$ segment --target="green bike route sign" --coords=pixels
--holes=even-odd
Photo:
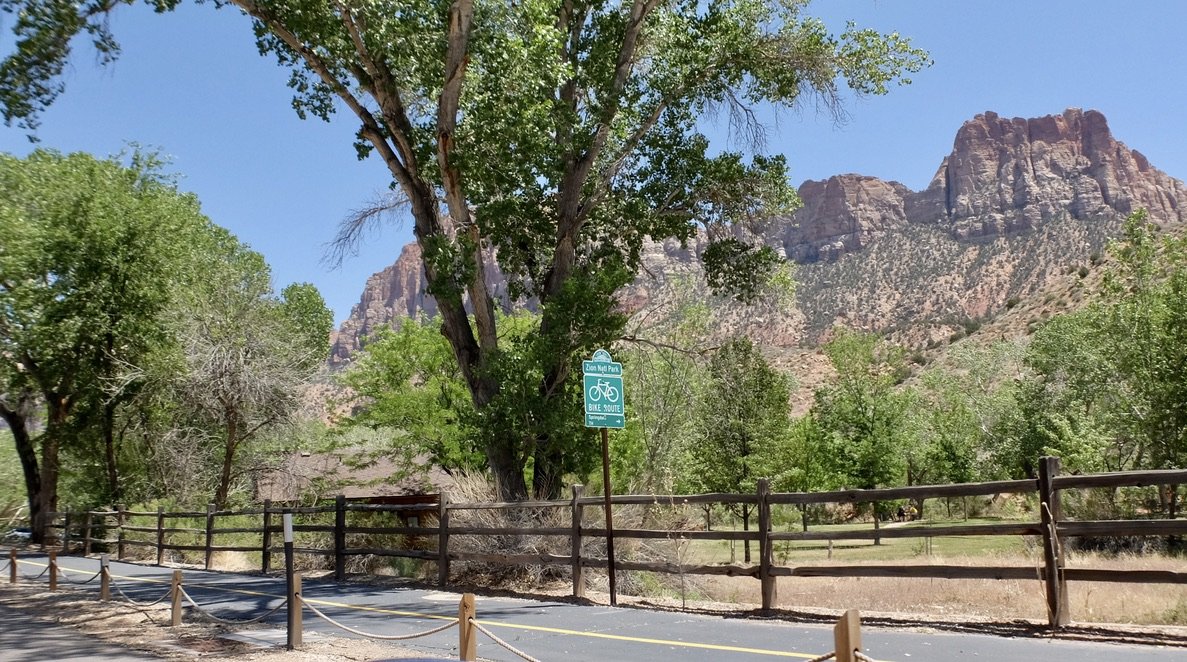
[[[625,427],[625,410],[621,363],[613,362],[610,355],[607,351],[600,349],[593,354],[593,360],[583,362],[583,380],[585,415],[585,427],[621,429]]]

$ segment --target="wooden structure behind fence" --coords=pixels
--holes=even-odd
[[[1068,623],[1067,581],[1187,584],[1187,572],[1067,568],[1062,541],[1077,536],[1187,536],[1187,519],[1068,520],[1064,518],[1060,493],[1075,489],[1165,486],[1187,485],[1187,470],[1138,471],[1084,475],[1061,475],[1058,458],[1042,458],[1037,479],[812,493],[771,493],[766,480],[760,480],[755,494],[645,495],[613,495],[612,506],[749,505],[758,516],[758,530],[614,529],[615,539],[746,541],[758,544],[758,563],[697,565],[617,560],[618,570],[709,575],[748,576],[760,581],[763,609],[775,607],[778,577],[884,577],[968,579],[1039,579],[1045,583],[1047,607],[1051,626]],[[262,571],[272,569],[272,554],[279,554],[280,513],[292,513],[298,520],[294,532],[317,535],[322,543],[296,547],[296,553],[332,558],[336,580],[345,579],[347,558],[362,555],[410,558],[436,562],[440,584],[448,584],[451,561],[472,561],[510,565],[547,565],[571,567],[574,596],[584,596],[586,568],[607,568],[607,559],[582,555],[585,540],[607,537],[605,528],[586,525],[586,508],[600,521],[603,497],[586,497],[581,486],[574,486],[571,499],[501,503],[454,503],[444,492],[434,504],[373,504],[350,502],[340,495],[331,506],[277,507],[267,501],[261,509],[183,512],[112,510],[60,515],[64,551],[78,547],[85,554],[101,543],[123,560],[131,546],[151,548],[159,565],[169,551],[202,552],[207,569],[215,552],[258,553]],[[984,536],[1034,536],[1042,540],[1043,565],[1014,567],[886,564],[777,566],[772,549],[778,541],[827,541]],[[876,523],[864,530],[779,532],[771,527],[771,508],[776,505],[871,504],[889,501],[998,495],[1005,494],[1038,495],[1039,521],[885,528]],[[553,536],[568,540],[569,555],[476,553],[451,548],[451,539],[463,536],[529,536]],[[566,526],[481,527],[453,524],[461,510],[564,511],[569,521]],[[401,536],[403,546],[351,547],[348,543],[354,535]],[[232,534],[259,536],[255,545],[215,545],[217,538]],[[373,520],[386,514],[400,525],[387,525]],[[419,512],[426,513],[410,526],[402,519]],[[236,526],[217,526],[228,518],[237,518]]]

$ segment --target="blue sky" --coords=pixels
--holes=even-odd
[[[387,170],[375,159],[359,162],[352,147],[354,123],[344,114],[331,124],[299,120],[291,110],[286,71],[256,53],[249,23],[235,11],[188,4],[171,14],[156,15],[140,6],[119,8],[111,22],[124,52],[117,64],[103,69],[81,47],[66,76],[66,92],[43,117],[41,146],[104,155],[118,153],[129,141],[156,148],[171,157],[183,189],[197,193],[207,214],[267,257],[278,287],[296,280],[317,284],[340,322],[358,300],[367,276],[391,263],[412,236],[408,226],[387,227],[336,271],[320,262],[339,220],[388,187]],[[926,187],[963,121],[989,109],[1005,116],[1030,117],[1062,112],[1067,107],[1095,108],[1106,114],[1115,135],[1170,175],[1187,179],[1187,48],[1184,44],[1187,3],[1176,0],[981,0],[833,0],[814,3],[808,10],[840,31],[847,20],[884,31],[899,31],[930,51],[936,64],[914,77],[914,84],[884,96],[848,100],[848,120],[840,126],[810,106],[780,116],[767,151],[787,153],[794,183],[850,171],[897,180],[914,189]],[[24,155],[31,147],[21,129],[0,128],[0,150]],[[10,15],[1,16],[0,52],[11,48]]]

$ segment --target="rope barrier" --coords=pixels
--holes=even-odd
[[[832,659],[836,657],[836,652],[831,652],[805,661],[806,662],[824,662],[828,660]]]
[[[877,662],[874,659],[867,656],[859,651],[854,651],[854,657],[862,662]]]
[[[49,565],[46,565],[42,572],[37,575],[32,577],[22,574],[18,573],[19,577],[26,580],[35,580],[39,579],[46,574],[50,570]]]
[[[287,605],[288,599],[286,598],[277,606],[263,615],[253,618],[244,620],[232,619],[226,619],[216,616],[198,604],[188,593],[184,588],[180,588],[182,595],[193,607],[197,613],[219,623],[229,625],[247,625],[256,623],[262,621],[275,614],[282,608]]]
[[[92,581],[101,576],[103,571],[102,568],[88,579],[83,581],[74,580],[69,577],[69,572],[80,572],[73,569],[59,568],[62,571],[61,576],[69,582],[79,585],[84,585]]]
[[[471,618],[469,622],[477,629],[485,634],[497,644],[512,653],[518,656],[527,662],[540,662],[539,660],[524,653],[505,641],[501,639],[484,627],[475,619]]]
[[[301,600],[302,605],[309,608],[314,614],[333,625],[350,633],[369,638],[380,640],[405,640],[418,638],[432,635],[450,628],[458,624],[458,620],[452,620],[445,624],[439,627],[425,631],[408,635],[378,635],[361,631],[342,624],[329,617],[305,600]]]
[[[167,590],[167,592],[159,598],[150,602],[140,602],[129,596],[117,585],[115,581],[111,581],[109,586],[113,587],[122,598],[134,606],[143,607],[150,607],[155,605],[171,595],[172,589]]]

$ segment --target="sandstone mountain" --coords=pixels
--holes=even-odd
[[[713,307],[714,327],[720,335],[746,334],[768,347],[789,349],[813,347],[836,324],[885,333],[912,346],[935,345],[970,325],[995,316],[1073,271],[1092,267],[1127,215],[1140,207],[1149,210],[1151,220],[1168,227],[1187,222],[1187,186],[1153,167],[1143,155],[1114,139],[1101,112],[1070,109],[1061,114],[1032,119],[1004,118],[989,111],[964,123],[927,189],[916,192],[899,183],[850,173],[803,184],[799,191],[805,205],[789,218],[773,219],[766,240],[796,265],[797,289],[794,306],[769,301],[747,308],[721,301]],[[426,292],[417,246],[408,245],[393,265],[371,277],[350,317],[335,335],[332,364],[346,361],[367,334],[393,320],[436,309]],[[648,247],[643,274],[621,299],[642,323],[654,323],[683,298],[704,298],[704,284],[695,255],[703,246],[668,243]],[[500,275],[491,272],[490,281],[501,284]]]

